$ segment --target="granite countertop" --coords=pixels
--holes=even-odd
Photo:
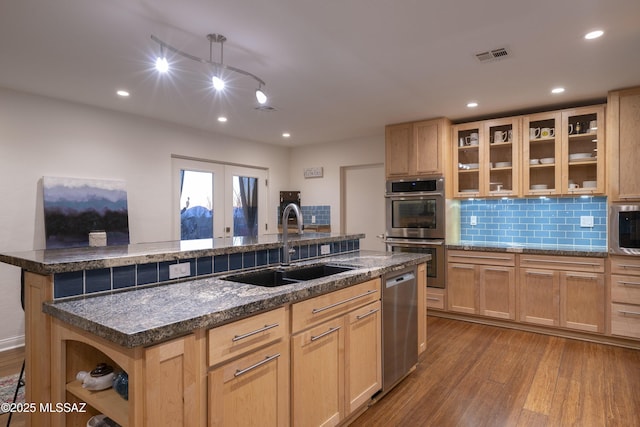
[[[211,328],[243,317],[353,285],[398,269],[428,261],[429,255],[406,253],[361,251],[296,263],[295,265],[310,265],[322,262],[328,262],[356,267],[352,270],[323,278],[272,288],[249,285],[224,280],[224,276],[211,277],[177,283],[64,301],[54,301],[43,304],[44,312],[69,324],[128,348],[149,345],[186,334],[200,328]]]
[[[447,243],[447,249],[458,250],[469,250],[491,252],[503,252],[533,254],[541,255],[574,256],[591,257],[606,258],[608,255],[607,247],[599,246],[554,245],[536,244],[525,244],[489,242],[468,242],[462,241],[457,243]]]
[[[0,262],[14,265],[31,272],[41,274],[48,274],[157,262],[169,261],[199,257],[276,248],[282,247],[282,234],[273,234],[254,237],[237,237],[133,244],[129,245],[100,247],[88,247],[64,249],[49,249],[18,252],[0,253]],[[365,238],[363,234],[317,233],[310,232],[301,234],[289,234],[289,241],[294,247],[311,242],[319,244],[342,240],[360,239]]]

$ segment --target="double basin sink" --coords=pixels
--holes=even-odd
[[[224,280],[266,287],[274,287],[296,283],[325,277],[355,269],[355,267],[325,263],[302,267],[274,268],[269,268],[245,273],[241,273],[225,277]]]

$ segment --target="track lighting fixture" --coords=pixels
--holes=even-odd
[[[183,57],[190,60],[210,65],[212,69],[211,81],[214,89],[217,91],[223,91],[226,84],[223,78],[222,71],[228,71],[243,75],[252,78],[258,83],[258,87],[255,93],[256,99],[260,105],[266,104],[268,100],[267,96],[263,89],[266,84],[263,80],[251,73],[242,69],[224,64],[223,59],[223,52],[224,42],[227,40],[225,36],[218,34],[209,34],[206,36],[210,46],[209,59],[200,58],[180,50],[164,42],[152,34],[151,39],[160,45],[160,54],[156,60],[155,65],[158,72],[165,73],[169,71],[170,65],[164,53],[165,48],[170,51]],[[219,62],[213,60],[213,46],[214,42],[220,44],[220,58]]]

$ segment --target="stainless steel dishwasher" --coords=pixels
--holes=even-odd
[[[418,355],[417,318],[417,295],[416,266],[386,274],[384,278],[382,297],[383,310],[382,314],[383,368],[382,393],[386,393],[398,383],[417,363]]]

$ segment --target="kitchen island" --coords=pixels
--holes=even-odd
[[[38,251],[22,254],[0,254],[0,260],[23,267],[25,291],[27,370],[31,387],[27,387],[27,400],[31,402],[89,402],[90,413],[68,414],[33,413],[27,423],[40,426],[82,423],[92,414],[106,411],[122,425],[157,425],[158,421],[188,425],[220,424],[224,422],[211,412],[220,400],[211,398],[222,390],[216,386],[216,374],[232,356],[214,357],[216,346],[215,332],[266,316],[265,325],[283,325],[268,332],[261,332],[240,346],[246,350],[267,338],[266,344],[279,346],[282,356],[276,364],[279,414],[277,418],[280,425],[289,423],[288,409],[289,334],[293,308],[296,304],[318,297],[328,297],[349,291],[349,312],[333,316],[339,320],[367,307],[368,311],[357,316],[375,314],[377,309],[369,309],[371,304],[379,304],[380,276],[390,271],[424,263],[429,257],[416,254],[367,252],[358,250],[359,235],[326,235],[319,233],[294,239],[294,245],[300,253],[298,265],[328,262],[351,266],[351,270],[331,276],[273,288],[267,288],[227,281],[225,277],[236,270],[275,266],[280,243],[275,237],[245,245],[215,242],[204,248],[193,248],[194,244],[172,243],[114,248],[92,248],[58,251]],[[129,266],[137,267],[157,262],[158,280],[165,263],[189,262],[195,269],[195,278],[132,285],[123,290],[114,288],[117,269]],[[124,401],[114,392],[88,392],[74,380],[76,371],[90,369],[98,362],[106,361],[129,373],[129,401]],[[102,292],[87,293],[87,279],[95,276],[96,270],[109,274],[112,287]],[[55,297],[69,289],[65,275],[82,270],[84,292],[67,297]],[[215,271],[217,256],[226,261],[227,271]],[[350,405],[340,402],[338,419],[343,419],[350,411],[343,409]],[[345,338],[340,333],[340,353],[344,354]],[[338,365],[341,376],[345,376],[345,360]],[[242,268],[237,268],[235,254],[241,254]],[[325,252],[329,245],[330,255],[319,257],[320,252]],[[210,264],[213,272],[200,275]],[[270,324],[273,315],[280,320]],[[288,377],[284,381],[285,364]],[[343,395],[348,385],[341,388]],[[300,336],[308,333],[301,329]]]

